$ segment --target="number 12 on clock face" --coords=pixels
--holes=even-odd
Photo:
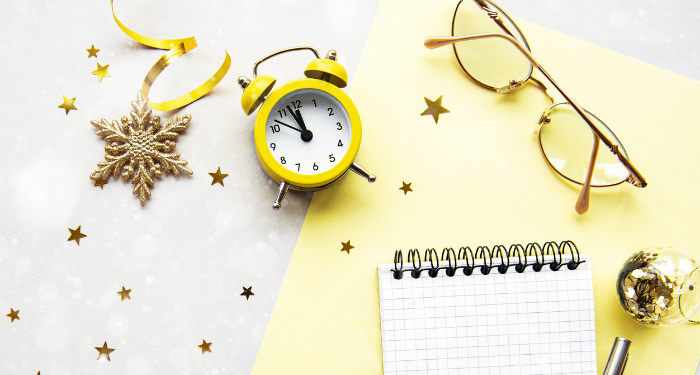
[[[278,164],[289,171],[304,175],[312,175],[322,173],[331,169],[346,155],[352,136],[352,127],[347,111],[337,99],[324,91],[313,89],[301,89],[289,93],[276,102],[270,113],[266,123],[265,136],[269,150]]]

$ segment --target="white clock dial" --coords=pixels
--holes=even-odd
[[[345,155],[350,144],[352,132],[348,114],[345,109],[335,97],[323,91],[315,89],[300,89],[287,94],[276,103],[270,112],[266,125],[265,136],[268,148],[278,163],[288,170],[299,174],[308,175],[318,174],[329,170],[339,163]]]

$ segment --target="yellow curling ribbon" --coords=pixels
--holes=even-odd
[[[175,60],[189,51],[198,46],[194,37],[178,39],[160,39],[147,37],[139,34],[131,30],[118,20],[113,8],[113,0],[110,0],[113,16],[118,26],[130,37],[140,43],[158,49],[168,49],[169,51],[158,60],[149,71],[142,84],[142,93],[151,108],[160,111],[167,111],[182,107],[195,101],[213,89],[223,78],[227,73],[231,63],[230,56],[227,51],[225,59],[221,66],[211,78],[195,89],[184,95],[172,100],[160,103],[155,103],[148,100],[148,94],[153,83],[160,73]]]

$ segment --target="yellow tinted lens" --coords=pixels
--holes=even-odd
[[[551,107],[550,123],[542,125],[539,136],[542,151],[549,162],[558,173],[577,183],[582,184],[585,179],[593,148],[594,134],[590,127],[571,105],[559,103]],[[616,156],[601,142],[598,153],[592,180],[592,186],[608,186],[618,184],[626,179],[629,173]],[[627,157],[626,151],[616,136],[603,122],[590,112],[586,111],[589,117],[598,128],[611,142],[619,147],[619,152]]]
[[[511,80],[524,81],[528,79],[532,71],[532,66],[525,56],[507,40],[500,38],[488,38],[461,42],[453,45],[458,60],[465,71],[478,82],[489,87],[498,88],[508,86]],[[490,17],[488,12],[483,9],[472,0],[463,0],[458,5],[453,19],[452,36],[459,36],[493,32],[510,34],[529,50],[527,43],[518,28],[507,15],[494,4],[487,1],[485,2],[493,13],[498,18],[499,22]]]

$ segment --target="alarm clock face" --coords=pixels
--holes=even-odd
[[[339,163],[347,153],[351,143],[352,130],[348,113],[338,99],[324,91],[311,88],[306,88],[293,91],[285,95],[275,103],[266,120],[265,137],[268,149],[278,164],[289,171],[304,175],[314,175],[329,171]]]

